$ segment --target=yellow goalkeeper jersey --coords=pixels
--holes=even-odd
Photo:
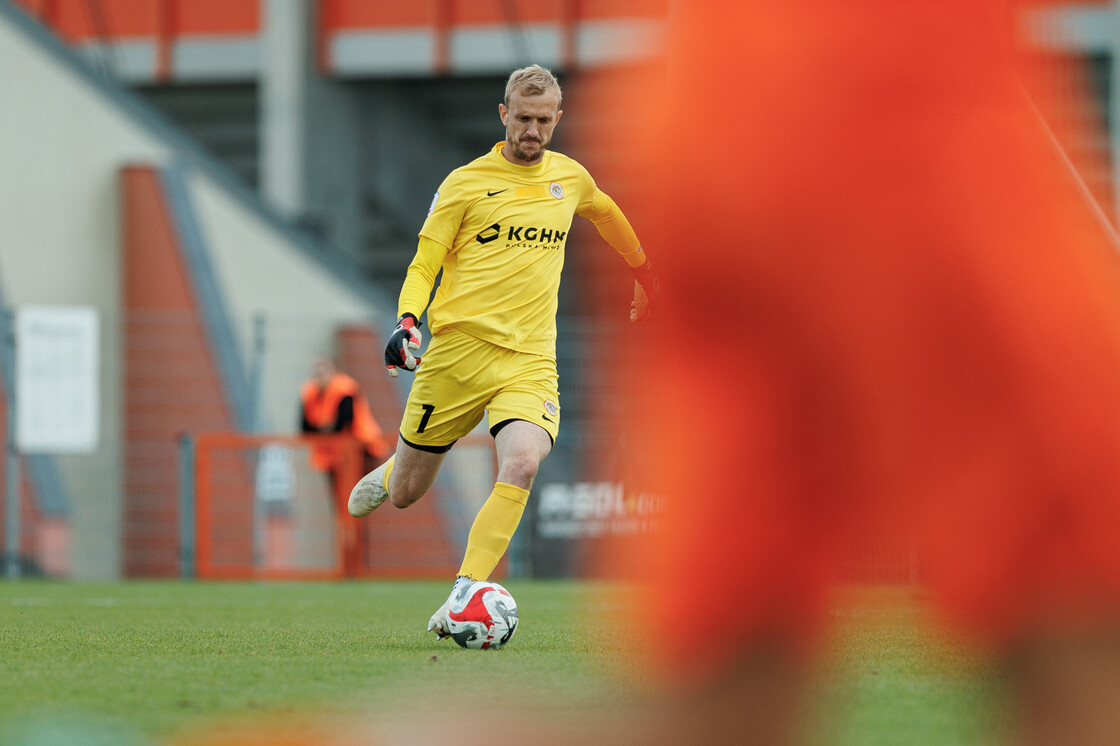
[[[570,157],[547,150],[539,163],[529,166],[510,163],[502,156],[503,141],[483,156],[451,172],[439,187],[420,233],[420,246],[402,289],[399,312],[421,315],[440,267],[444,276],[428,311],[429,326],[434,335],[450,328],[512,350],[554,356],[559,285],[566,245],[574,214],[590,218],[601,234],[633,267],[646,261],[632,227],[610,197],[599,190],[587,170]]]

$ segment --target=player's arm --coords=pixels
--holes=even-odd
[[[643,321],[650,316],[660,290],[660,280],[654,272],[635,232],[624,214],[607,194],[596,188],[590,201],[579,213],[591,220],[602,237],[620,254],[630,267],[635,278],[634,293],[630,315],[631,321]]]
[[[422,345],[419,317],[427,306],[437,276],[449,249],[440,243],[421,235],[416,254],[408,268],[398,302],[398,322],[386,345],[384,358],[386,366],[391,376],[396,377],[398,367],[414,371],[422,359],[412,353]]]

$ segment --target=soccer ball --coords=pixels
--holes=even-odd
[[[501,585],[488,581],[475,581],[466,585],[453,596],[448,614],[450,636],[462,647],[472,649],[485,649],[494,650],[502,647],[513,637],[518,625],[518,607],[512,595]]]

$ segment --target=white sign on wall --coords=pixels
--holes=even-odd
[[[18,447],[23,453],[88,453],[97,449],[99,428],[98,347],[98,318],[96,309],[88,307],[64,307],[26,306],[18,309],[15,323],[16,373],[16,439]]]
[[[548,483],[541,488],[535,528],[539,537],[549,539],[572,539],[647,534],[657,530],[664,510],[664,497],[629,491],[622,484],[614,482],[581,482],[577,483]]]

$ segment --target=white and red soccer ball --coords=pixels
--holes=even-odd
[[[494,650],[502,647],[513,637],[518,625],[518,609],[514,598],[502,585],[489,581],[474,581],[455,594],[448,612],[449,632],[456,643],[465,648]]]

